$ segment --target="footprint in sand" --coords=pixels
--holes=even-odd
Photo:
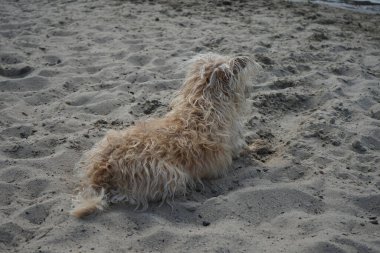
[[[275,90],[285,89],[295,87],[299,85],[299,82],[297,81],[292,80],[288,79],[279,79],[270,84],[269,87],[270,89]]]
[[[300,165],[291,165],[287,164],[289,165],[271,168],[270,172],[268,176],[270,178],[271,182],[289,182],[294,181],[305,178],[306,175],[310,174],[310,169],[304,166]]]
[[[255,224],[259,224],[263,221],[272,219],[289,210],[295,209],[312,214],[320,213],[324,212],[325,207],[323,202],[316,198],[310,195],[295,189],[289,189],[285,188],[281,189],[274,189],[256,190],[252,188],[246,188],[242,190],[233,192],[229,196],[229,202],[224,201],[221,197],[211,198],[205,201],[203,205],[199,207],[198,212],[206,220],[210,222],[215,222],[225,218],[233,212],[239,213],[241,218],[249,221]]]
[[[138,66],[142,66],[147,65],[151,60],[153,58],[147,55],[133,55],[129,57],[128,56],[127,61],[133,64],[134,65]]]
[[[152,62],[154,65],[158,66],[162,66],[166,64],[166,60],[162,58],[158,57],[159,58],[155,58]]]
[[[51,155],[55,153],[55,147],[60,143],[55,139],[42,139],[30,144],[27,140],[20,141],[16,143],[5,145],[1,147],[1,152],[10,158],[17,159],[39,158],[44,157]]]
[[[53,100],[55,100],[57,96],[54,93],[54,91],[50,91],[46,92],[36,92],[29,96],[24,98],[24,101],[28,104],[33,106],[37,106],[46,104]]]
[[[154,113],[158,108],[162,106],[161,102],[157,100],[147,100],[143,103],[138,103],[135,105],[131,107],[132,111],[134,115],[149,115]]]
[[[44,77],[53,77],[57,75],[58,73],[59,75],[59,72],[54,70],[42,69],[39,73],[38,75]]]
[[[145,71],[140,71],[138,72],[129,74],[126,78],[125,80],[133,84],[134,83],[141,83],[149,81],[153,78],[152,77],[150,73]]]
[[[26,78],[22,79],[12,80],[1,81],[0,84],[0,91],[22,92],[29,91],[37,91],[45,88],[49,84],[48,80],[42,77],[35,76],[33,77]]]
[[[93,41],[96,43],[100,44],[104,44],[112,41],[113,39],[114,41],[114,38],[109,36],[105,36],[103,37],[99,37],[94,39]]]
[[[78,33],[76,32],[64,30],[55,30],[50,33],[51,36],[60,37],[65,37],[72,36]]]
[[[28,208],[22,212],[20,216],[24,218],[33,224],[42,224],[46,219],[49,216],[51,207],[52,207],[52,203],[42,203],[40,204],[36,204]]]
[[[2,243],[7,246],[15,246],[19,244],[20,242],[24,242],[29,240],[33,238],[34,234],[31,231],[21,227],[16,224],[12,222],[8,222],[1,225],[0,226],[0,243]]]
[[[35,130],[34,130],[32,126],[20,125],[22,126],[16,126],[8,128],[7,128],[1,132],[1,135],[6,136],[11,136],[26,139],[30,136],[34,134],[37,131]]]
[[[25,197],[32,199],[39,197],[49,185],[49,181],[45,179],[39,178],[34,178],[29,180],[28,180],[24,183],[20,185],[22,188],[22,192]]]
[[[146,47],[146,45],[144,44],[133,44],[129,46],[128,50],[132,52],[136,52],[144,50]]]
[[[74,96],[68,101],[65,103],[71,106],[80,106],[88,104],[96,94],[94,93],[86,93],[88,94],[83,94]]]
[[[44,56],[43,59],[46,65],[49,66],[54,66],[59,64],[63,62],[62,61],[59,57],[52,55],[48,55],[50,56]]]
[[[124,59],[127,54],[125,51],[119,51],[119,52],[111,54],[112,59],[116,60],[120,60]]]
[[[95,103],[89,104],[89,105],[85,107],[85,111],[96,115],[107,115],[120,106],[120,101],[117,99],[109,99]]]
[[[152,249],[154,251],[165,252],[168,245],[170,245],[172,241],[176,241],[176,237],[178,236],[174,233],[169,231],[157,231],[152,233],[147,236],[143,236],[140,241],[139,243],[145,247],[148,248]]]
[[[305,110],[311,107],[311,101],[310,97],[304,94],[300,93],[278,92],[270,92],[272,93],[259,94],[255,95],[253,99],[253,106],[261,110],[262,114],[273,114],[276,110],[277,112],[296,111]]]
[[[347,251],[345,251],[333,244],[328,242],[318,242],[313,245],[307,248],[307,250],[303,252],[316,253],[322,252],[327,253],[343,253]]]
[[[0,76],[6,77],[9,78],[21,78],[26,76],[30,74],[33,70],[33,68],[29,66],[24,66],[26,67],[16,68],[4,68],[0,67]]]
[[[17,189],[17,186],[11,184],[1,183],[0,184],[0,192],[1,190],[0,199],[0,203],[3,207],[5,205],[9,205],[13,202],[14,198],[15,197],[13,197]]]
[[[0,180],[7,183],[11,183],[16,181],[19,182],[24,180],[30,178],[30,172],[29,170],[25,168],[21,168],[13,166],[3,169],[1,174],[0,175]]]
[[[0,63],[3,64],[9,64],[7,65],[22,63],[24,59],[23,57],[15,53],[1,53],[0,56]]]

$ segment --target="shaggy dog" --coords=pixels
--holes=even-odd
[[[71,212],[72,216],[83,217],[97,210],[102,210],[109,202],[118,201],[126,201],[144,209],[148,206],[148,201],[167,200],[178,194],[185,194],[188,188],[192,187],[197,180],[212,178],[225,174],[232,162],[232,158],[238,154],[244,142],[242,138],[240,120],[245,102],[245,89],[254,63],[247,57],[227,57],[214,54],[197,56],[192,62],[184,83],[171,104],[171,110],[162,118],[152,119],[141,122],[122,131],[111,131],[87,153],[80,165],[83,174],[81,189],[74,203],[74,208]]]

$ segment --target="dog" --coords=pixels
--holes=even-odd
[[[177,93],[170,106],[171,110],[163,117],[142,121],[121,131],[112,130],[84,156],[79,168],[83,174],[79,193],[74,201],[74,208],[70,213],[74,216],[80,218],[88,215],[98,210],[103,210],[110,202],[123,201],[136,205],[137,210],[140,206],[144,211],[150,201],[166,201],[179,194],[185,194],[188,190],[193,188],[196,182],[225,175],[232,162],[233,157],[238,155],[242,147],[245,143],[242,134],[241,117],[244,111],[246,88],[253,70],[254,61],[247,57],[229,57],[216,54],[207,54],[198,56],[193,59],[183,85]]]

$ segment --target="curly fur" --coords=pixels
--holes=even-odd
[[[151,119],[140,122],[122,131],[109,131],[104,138],[89,151],[80,164],[80,168],[84,173],[80,192],[75,203],[75,207],[71,214],[77,217],[83,217],[97,210],[102,210],[108,202],[119,201],[126,201],[146,209],[149,201],[164,201],[172,198],[177,194],[185,194],[188,188],[192,187],[196,181],[207,178],[213,178],[223,175],[231,165],[233,156],[237,155],[243,143],[241,132],[241,125],[239,119],[244,110],[245,98],[245,89],[254,63],[248,57],[227,57],[214,54],[197,56],[193,61],[184,83],[171,104],[171,110],[162,118]]]

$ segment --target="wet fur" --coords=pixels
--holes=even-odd
[[[111,201],[126,201],[144,209],[148,206],[149,201],[164,201],[172,198],[177,194],[185,194],[187,190],[193,186],[196,181],[207,178],[213,178],[223,175],[231,165],[233,156],[237,155],[243,143],[239,119],[244,109],[246,83],[251,73],[253,64],[248,57],[227,57],[214,54],[200,55],[193,60],[183,85],[171,104],[171,110],[162,118],[148,119],[121,131],[109,131],[104,138],[89,151],[85,156],[79,167],[83,173],[81,189],[74,203],[75,207],[71,212],[72,216],[83,217],[97,210],[101,210]]]

